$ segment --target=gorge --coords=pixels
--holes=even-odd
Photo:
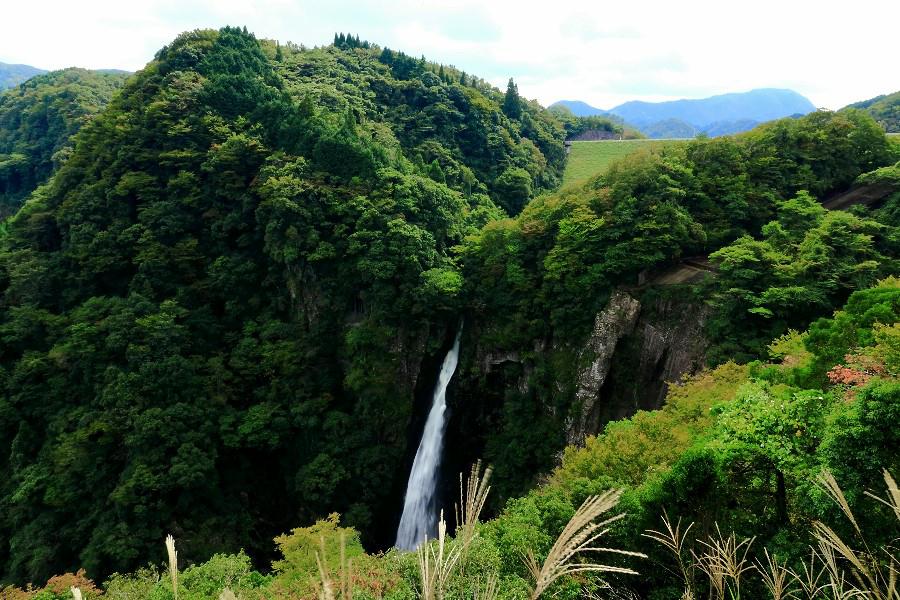
[[[416,453],[404,498],[403,510],[397,534],[396,547],[405,550],[413,550],[426,539],[434,537],[436,528],[437,516],[436,494],[439,480],[446,425],[447,402],[446,397],[447,388],[457,368],[462,325],[457,332],[452,346],[443,361],[437,382],[434,389],[432,403],[419,446]]]
[[[411,549],[430,533],[438,510],[452,508],[454,478],[480,459],[493,468],[483,534],[486,564],[501,571],[508,589],[524,589],[523,551],[548,552],[554,536],[585,497],[619,486],[637,517],[616,535],[631,545],[669,503],[687,517],[732,524],[749,535],[787,536],[783,511],[769,518],[763,501],[774,494],[798,523],[817,518],[803,483],[822,465],[867,474],[851,485],[874,490],[879,476],[842,456],[834,423],[889,406],[893,283],[900,254],[898,148],[866,113],[852,109],[774,121],[738,136],[668,144],[632,154],[576,185],[562,185],[565,129],[552,111],[457,69],[343,35],[329,46],[310,48],[257,39],[243,28],[189,31],[159,51],[144,70],[112,80],[75,69],[39,77],[0,97],[0,174],[7,192],[0,241],[0,581],[23,585],[82,568],[97,581],[136,570],[154,558],[166,533],[174,535],[183,565],[202,565],[227,552],[252,566],[259,584],[310,585],[320,535],[348,548],[379,584],[394,585],[411,559],[394,546]],[[846,400],[827,374],[840,363],[842,381],[889,381]],[[849,210],[826,211],[821,202],[863,189],[880,192]],[[788,449],[751,436],[776,433],[767,420],[792,423]],[[857,346],[871,353],[879,377],[854,372]],[[792,357],[788,366],[767,364],[782,355]],[[800,415],[769,414],[784,405]],[[54,135],[36,136],[47,121]]]

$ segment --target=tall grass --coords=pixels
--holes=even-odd
[[[777,557],[771,556],[766,548],[764,551],[765,562],[758,561],[755,567],[773,600],[783,600],[789,598],[795,598],[792,586],[794,582],[791,571],[782,563],[778,561]]]
[[[678,566],[677,576],[681,578],[685,586],[685,590],[682,599],[689,600],[695,597],[694,567],[686,553],[686,549],[689,544],[688,535],[694,523],[689,524],[682,533],[681,528],[681,519],[679,519],[673,528],[667,514],[664,513],[663,520],[665,531],[648,530],[642,535],[662,545],[676,557]]]
[[[591,551],[636,557],[646,557],[640,553],[600,546],[596,543],[610,531],[608,526],[625,516],[620,514],[600,520],[601,516],[615,508],[621,496],[621,490],[613,490],[587,498],[565,526],[544,560],[540,563],[530,549],[523,557],[533,581],[529,594],[532,600],[539,598],[561,577],[587,572],[607,572],[625,574],[637,574],[633,569],[585,560],[585,555]],[[450,538],[443,510],[440,514],[436,539],[424,541],[415,551],[418,575],[417,596],[422,600],[443,600],[448,596],[452,579],[464,576],[469,550],[478,535],[479,520],[489,492],[490,466],[483,471],[479,460],[472,468],[466,481],[460,474],[460,500],[455,507],[457,526],[455,538]],[[475,600],[496,600],[500,590],[499,574],[491,572],[473,584],[471,594]],[[320,600],[335,600],[334,585],[317,555],[321,591]],[[351,596],[342,595],[342,600],[350,600]]]
[[[420,580],[420,597],[424,600],[443,600],[450,581],[456,571],[464,571],[468,549],[477,535],[476,529],[490,488],[489,482],[492,471],[490,466],[482,472],[482,462],[478,461],[472,466],[469,476],[464,485],[462,472],[460,475],[460,498],[455,507],[457,527],[455,539],[451,545],[447,533],[447,524],[441,511],[438,526],[438,537],[434,543],[429,544],[427,539],[416,549]],[[479,592],[480,597],[489,600],[497,595],[498,587],[496,578],[489,578]]]
[[[340,534],[338,575],[339,595],[341,600],[350,600],[353,594],[352,581],[352,574],[353,568],[352,559],[348,560],[346,554],[346,534]],[[320,579],[319,600],[336,600],[335,586],[324,563],[326,550],[324,537],[320,537],[320,551],[315,552],[315,557]]]
[[[490,489],[489,483],[492,472],[490,467],[486,468],[483,473],[480,459],[472,467],[464,488],[462,472],[460,475],[460,502],[455,506],[457,528],[455,537],[466,545],[474,538],[476,528]]]
[[[531,596],[532,600],[538,599],[559,577],[585,572],[608,572],[628,574],[638,574],[632,569],[591,562],[581,562],[576,559],[585,552],[601,552],[640,557],[646,557],[640,553],[593,545],[609,531],[608,525],[624,517],[624,514],[619,514],[599,522],[596,520],[603,514],[611,510],[618,504],[622,490],[610,490],[600,495],[588,497],[565,526],[542,564],[538,563],[531,551],[526,554],[525,561],[534,580]]]
[[[173,536],[170,533],[166,538],[165,543],[168,559],[168,567],[169,573],[172,583],[173,593],[175,600],[178,600],[178,578],[177,555]]]
[[[460,540],[455,544],[450,544],[447,535],[447,524],[441,511],[438,526],[438,535],[436,543],[430,544],[426,541],[416,549],[421,580],[420,597],[424,600],[443,600],[450,580],[460,563],[464,548],[472,539]]]
[[[900,561],[892,548],[877,548],[873,550],[869,545],[839,485],[830,473],[824,472],[819,479],[819,485],[839,507],[852,526],[859,549],[855,550],[830,527],[819,521],[813,523],[813,533],[817,541],[819,553],[823,557],[829,578],[834,582],[847,578],[853,582],[846,585],[851,590],[857,590],[861,595],[878,600],[900,600],[900,590],[897,585],[900,572]],[[890,507],[900,524],[900,490],[889,472],[885,470],[883,474],[888,494],[885,500],[868,492],[869,496]]]
[[[873,548],[868,542],[843,492],[834,477],[824,471],[816,482],[835,503],[852,526],[854,539],[851,543],[844,539],[832,528],[820,521],[813,522],[811,532],[815,542],[810,548],[810,558],[793,570],[763,548],[763,559],[752,563],[748,558],[754,539],[737,540],[734,534],[724,536],[717,528],[714,535],[704,540],[694,540],[702,551],[686,550],[690,543],[688,536],[692,524],[682,531],[680,520],[673,526],[667,515],[663,516],[663,529],[646,531],[644,536],[658,543],[676,558],[678,566],[677,574],[684,584],[683,600],[695,600],[699,594],[695,576],[698,572],[705,575],[710,600],[740,600],[741,582],[745,576],[755,576],[772,600],[806,600],[863,598],[874,600],[900,600],[900,564],[895,547],[889,545]],[[866,491],[870,497],[891,508],[900,526],[900,490],[890,473],[885,470],[883,474],[887,492],[885,499]]]

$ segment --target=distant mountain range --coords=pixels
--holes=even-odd
[[[807,98],[792,90],[768,88],[741,93],[729,93],[702,99],[687,99],[655,103],[639,101],[630,101],[608,110],[599,109],[581,101],[559,101],[550,106],[565,106],[577,116],[606,115],[615,115],[652,138],[673,137],[693,137],[701,132],[713,136],[730,134],[748,130],[763,122],[783,117],[806,114],[815,110],[815,106]]]
[[[9,64],[0,62],[0,90],[8,89],[17,85],[30,78],[48,71],[41,69],[27,65],[17,64]]]

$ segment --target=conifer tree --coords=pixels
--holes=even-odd
[[[518,92],[517,87],[512,78],[510,78],[508,84],[502,110],[510,119],[520,119],[522,112],[521,101]]]

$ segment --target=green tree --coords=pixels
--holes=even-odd
[[[512,78],[510,78],[507,87],[503,103],[503,111],[505,115],[511,119],[519,120],[522,115],[522,109],[521,100],[518,93],[518,89]]]
[[[506,170],[497,180],[495,184],[495,195],[500,205],[510,214],[515,215],[523,209],[532,195],[532,180],[528,172],[523,169],[514,167]]]
[[[107,106],[116,92],[124,85],[127,75],[106,73],[70,68],[37,76],[16,88],[0,95],[0,220],[15,212],[27,196],[50,177],[71,155],[74,145],[73,136],[87,123]]]

